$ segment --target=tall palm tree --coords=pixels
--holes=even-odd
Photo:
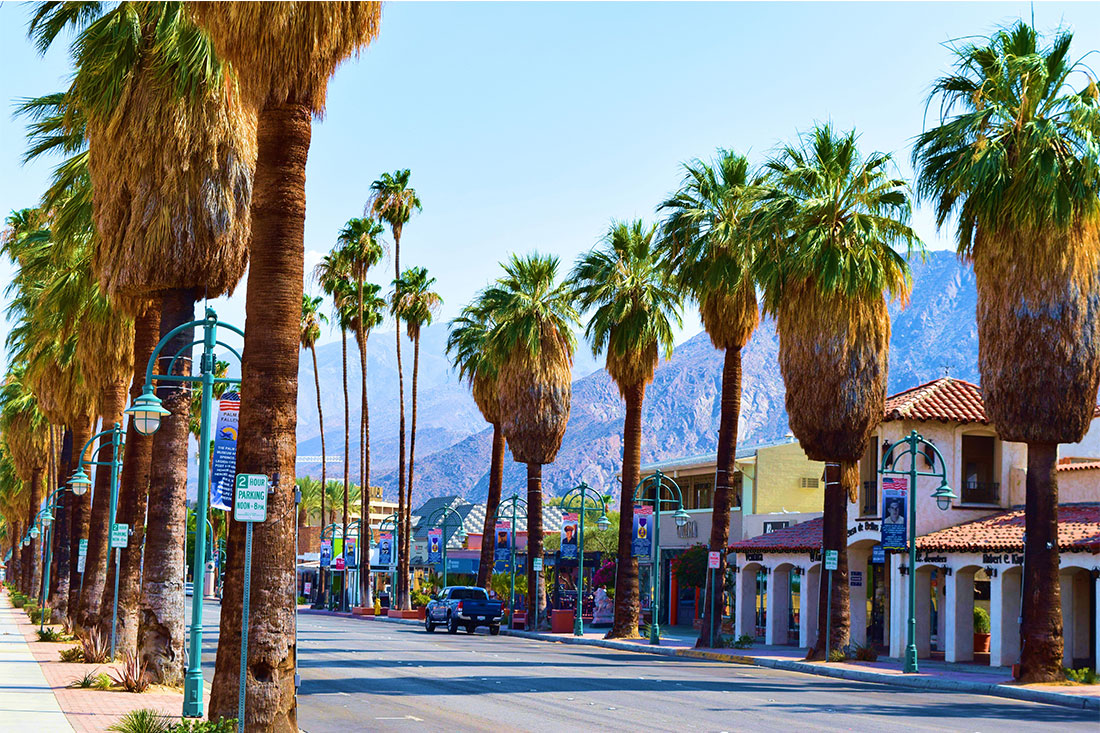
[[[298,521],[299,533],[307,527],[312,526],[311,521],[315,516],[319,516],[321,511],[321,500],[324,495],[322,489],[323,484],[319,480],[306,476],[296,478],[296,484],[303,495],[299,507],[299,514]]]
[[[498,384],[502,431],[516,461],[527,464],[528,587],[535,589],[529,602],[528,628],[534,628],[534,612],[545,607],[545,587],[540,581],[541,573],[534,570],[534,560],[542,558],[543,544],[542,507],[542,466],[553,461],[559,449],[568,420],[571,400],[571,368],[576,341],[572,328],[579,323],[570,288],[558,281],[559,258],[534,254],[523,257],[513,255],[507,263],[501,263],[506,273],[481,294],[486,306],[497,326],[490,337],[490,349],[500,366]]]
[[[910,205],[907,183],[890,175],[891,157],[884,153],[860,154],[855,130],[841,134],[827,124],[819,124],[795,143],[782,146],[768,162],[769,179],[759,215],[760,237],[767,237],[756,266],[767,310],[776,317],[780,341],[779,362],[786,389],[786,404],[791,429],[810,459],[827,462],[824,498],[823,549],[839,551],[838,568],[832,575],[832,609],[827,602],[829,582],[821,582],[818,636],[807,657],[823,658],[825,647],[824,630],[831,625],[832,649],[842,648],[849,639],[849,601],[847,554],[847,501],[855,501],[859,462],[884,412],[890,325],[885,294],[905,300],[910,288],[908,263],[893,247],[903,244],[909,255],[921,244],[908,224]]]
[[[229,293],[242,276],[248,257],[249,219],[241,214],[250,205],[255,148],[254,115],[241,102],[204,34],[186,16],[182,3],[121,4],[114,6],[41,3],[31,21],[31,33],[43,51],[69,27],[77,32],[73,47],[77,70],[66,97],[86,122],[89,170],[93,186],[97,240],[93,265],[101,285],[112,299],[138,313],[154,295],[159,297],[161,336],[193,318],[196,299]],[[153,682],[176,683],[182,676],[184,621],[183,569],[185,548],[186,448],[188,392],[178,386],[160,385],[157,391],[169,413],[151,443],[149,485],[154,494],[146,507],[149,530],[145,544],[139,626],[140,650]],[[190,357],[193,332],[185,328],[166,347],[167,353]],[[176,361],[182,372],[189,358]]]
[[[592,311],[585,333],[596,356],[606,351],[606,367],[626,404],[624,429],[614,623],[608,638],[634,638],[638,637],[639,601],[637,560],[632,555],[633,492],[640,479],[640,454],[642,430],[642,411],[646,386],[652,380],[661,355],[670,357],[674,344],[674,329],[680,326],[680,296],[661,265],[654,246],[656,227],[635,219],[632,223],[613,222],[601,245],[579,257],[569,278],[580,311]]]
[[[401,275],[400,262],[400,242],[403,230],[415,211],[421,210],[421,203],[414,189],[409,186],[410,172],[408,168],[390,173],[384,173],[371,184],[371,196],[367,205],[369,211],[390,226],[394,241],[394,279],[399,279]],[[406,454],[404,384],[401,350],[401,323],[397,320],[395,331],[399,394],[398,524],[397,604],[400,609],[410,609],[409,583],[410,531],[411,508],[406,501],[405,476]]]
[[[303,288],[305,193],[305,170],[311,132],[310,117],[323,113],[328,79],[340,63],[376,38],[380,21],[380,2],[263,3],[239,2],[201,2],[188,5],[212,38],[219,56],[234,64],[246,100],[258,110],[258,151],[252,212],[253,221],[246,308],[249,328],[245,338],[238,471],[294,477],[299,315]],[[254,611],[250,629],[257,643],[249,645],[246,668],[254,672],[246,679],[249,705],[243,722],[250,731],[297,730],[294,685],[295,659],[293,601],[284,591],[294,580],[293,528],[284,523],[265,526],[258,534],[252,586],[261,597],[286,599]],[[210,703],[211,718],[235,718],[240,657],[239,631],[242,602],[239,582],[228,582],[222,609],[222,633]],[[230,528],[228,574],[231,580],[243,577],[243,528],[235,525]],[[287,511],[294,499],[290,478],[273,493],[269,510],[275,516]]]
[[[324,425],[318,364],[316,352],[316,343],[320,336],[320,323],[328,323],[328,317],[320,310],[324,300],[321,296],[311,297],[303,292],[299,342],[302,349],[308,349],[311,353],[315,381],[321,449],[321,470],[320,485],[325,485],[327,478],[327,457],[324,430]],[[323,516],[324,508],[324,494],[318,491],[321,503],[319,509]],[[309,513],[303,510],[303,514]]]
[[[383,226],[371,218],[353,218],[347,222],[338,237],[348,268],[348,274],[357,287],[355,302],[356,332],[359,351],[361,372],[360,467],[360,485],[369,487],[370,473],[370,446],[366,348],[366,338],[370,328],[364,328],[369,322],[364,311],[366,295],[364,291],[369,270],[380,262],[385,252],[380,237],[384,230]],[[358,549],[360,554],[359,567],[368,569],[359,573],[360,589],[364,605],[373,606],[370,583],[368,542],[360,542]],[[369,514],[370,494],[369,490],[362,494],[361,516],[365,525],[369,527]]]
[[[709,549],[720,554],[720,566],[716,577],[725,577],[725,560],[729,539],[731,492],[730,482],[733,477],[742,386],[742,351],[758,324],[759,314],[751,266],[754,249],[749,231],[754,195],[748,159],[734,152],[720,149],[713,164],[696,160],[683,166],[685,173],[679,190],[658,208],[666,214],[658,248],[674,283],[689,297],[698,303],[701,319],[714,347],[724,352],[711,531]],[[710,638],[711,589],[708,585],[698,647],[715,647],[715,640]]]
[[[454,367],[458,372],[459,378],[467,380],[476,405],[484,418],[493,428],[489,481],[482,538],[492,537],[502,492],[505,441],[501,427],[499,398],[497,385],[499,366],[494,360],[490,345],[490,336],[496,325],[480,294],[476,299],[465,307],[458,318],[452,320],[446,348]],[[476,584],[488,591],[494,562],[494,544],[483,540]]]
[[[402,322],[406,324],[407,334],[414,347],[414,356],[412,378],[412,414],[408,460],[408,476],[406,484],[406,506],[411,506],[414,473],[417,414],[417,393],[421,329],[431,324],[433,316],[442,304],[441,296],[430,289],[435,284],[435,278],[429,277],[426,268],[420,267],[407,268],[398,279],[394,281],[394,291],[391,297],[391,312],[398,323]]]
[[[1046,682],[1062,679],[1063,638],[1059,583],[1057,444],[1081,441],[1091,423],[1100,379],[1100,251],[1100,115],[1097,74],[1070,55],[1072,33],[1060,30],[1048,46],[1034,29],[1020,21],[983,41],[957,45],[953,72],[935,81],[929,101],[941,100],[939,125],[919,135],[913,154],[920,196],[934,203],[940,227],[956,216],[958,254],[973,263],[978,291],[979,365],[986,410],[1001,439],[1027,443],[1025,575],[1023,580],[1021,681]]]

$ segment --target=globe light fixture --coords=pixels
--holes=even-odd
[[[136,399],[133,405],[123,412],[131,416],[136,430],[141,434],[147,436],[154,434],[159,429],[161,418],[166,415],[172,414],[163,405],[160,399],[155,395],[151,386],[147,384],[144,389],[142,395]]]
[[[37,525],[33,525],[30,530],[28,534],[32,540],[39,538],[40,532]]]
[[[69,481],[70,486],[74,495],[81,496],[85,494],[91,486],[91,479],[81,466],[73,474]]]
[[[603,513],[597,520],[597,526],[599,530],[604,531],[609,530],[611,522],[606,513]]]
[[[48,507],[42,511],[40,515],[40,519],[44,527],[49,527],[52,523],[55,518]]]
[[[677,527],[684,527],[690,519],[690,515],[681,507],[674,515],[674,519]]]
[[[933,494],[933,496],[936,500],[939,510],[946,510],[950,508],[953,500],[957,498],[948,484],[945,477]]]

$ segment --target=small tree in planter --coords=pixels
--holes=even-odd
[[[974,648],[974,653],[989,653],[991,636],[990,631],[990,617],[988,612],[983,608],[975,606],[973,610]]]

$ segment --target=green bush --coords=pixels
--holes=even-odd
[[[87,689],[95,687],[98,677],[96,670],[92,670],[79,677],[75,678],[69,685],[69,687]]]
[[[62,642],[63,636],[61,632],[53,628],[44,628],[36,631],[39,642]]]
[[[30,621],[34,624],[44,623],[48,624],[51,623],[52,613],[52,609],[34,607],[28,614]]]
[[[990,617],[988,612],[983,608],[975,606],[973,610],[973,621],[974,633],[982,634],[986,634],[990,633]]]
[[[159,711],[150,709],[139,709],[126,714],[123,718],[106,729],[118,733],[171,733],[179,727],[173,725],[169,717]]]
[[[431,599],[428,593],[418,589],[411,591],[410,598],[411,604],[413,608],[425,607]]]
[[[217,721],[185,720],[177,724],[171,729],[171,733],[235,733],[237,728],[237,719],[222,719]]]
[[[17,593],[12,595],[12,603],[15,608],[22,608],[26,602],[26,597],[21,594]]]
[[[848,657],[843,650],[835,649],[830,651],[828,658],[828,662],[842,662],[846,661]]]
[[[83,650],[79,644],[62,649],[59,653],[60,662],[73,663],[77,663],[84,662]]]
[[[1067,678],[1071,681],[1083,684],[1097,684],[1100,680],[1100,676],[1095,669],[1086,667],[1085,668],[1075,669],[1065,668],[1064,671]]]
[[[755,640],[751,635],[743,634],[731,643],[733,648],[742,649],[749,648],[754,644]]]
[[[862,645],[857,645],[854,649],[854,658],[859,661],[874,662],[878,660],[878,653],[872,644],[868,644]]]

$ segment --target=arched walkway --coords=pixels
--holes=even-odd
[[[737,574],[736,589],[735,635],[739,638],[743,636],[757,637],[757,625],[764,626],[766,611],[767,583],[763,565],[758,562],[749,562],[739,569]]]
[[[799,585],[799,578],[795,575],[796,567],[790,563],[782,563],[771,569],[768,575],[767,602],[765,643],[769,645],[784,645],[796,641],[798,636],[797,631],[791,632],[793,617],[797,617],[797,611],[801,600],[793,590],[793,586]]]

